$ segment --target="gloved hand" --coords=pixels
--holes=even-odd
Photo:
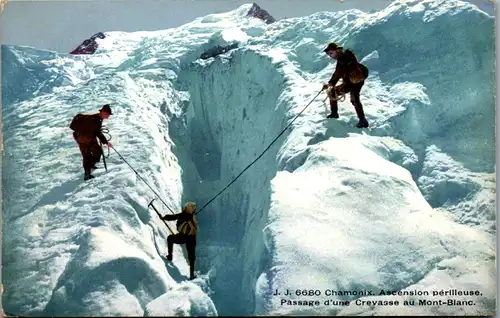
[[[328,83],[324,83],[326,84],[323,84],[322,90],[325,90],[329,88],[329,84]]]
[[[113,146],[109,141],[107,144],[108,147],[112,148]]]

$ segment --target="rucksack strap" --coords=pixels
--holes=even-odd
[[[197,232],[197,223],[195,219],[187,221],[186,221],[181,224],[178,229],[180,233],[187,235],[195,235]]]

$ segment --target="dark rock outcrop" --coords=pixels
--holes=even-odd
[[[221,54],[223,54],[229,51],[238,47],[238,43],[234,43],[234,44],[227,46],[218,46],[213,47],[206,51],[202,54],[200,56],[201,59],[206,59],[217,56]]]
[[[255,3],[254,3],[247,13],[246,17],[252,17],[260,19],[266,23],[266,24],[270,24],[276,22],[276,19],[270,15],[267,11],[261,8]],[[207,59],[218,56],[218,55],[223,54],[238,47],[238,43],[236,43],[226,46],[222,46],[218,45],[214,46],[207,50],[202,54],[200,55],[199,59]]]
[[[70,52],[70,54],[94,54],[97,49],[98,49],[98,45],[96,41],[95,40],[96,38],[105,39],[105,35],[101,32],[97,32],[99,33],[94,34],[91,38],[87,39],[80,44],[77,48]]]
[[[250,9],[247,14],[247,16],[258,18],[269,24],[276,22],[276,19],[270,15],[267,11],[261,8],[255,3],[254,2],[252,6]]]

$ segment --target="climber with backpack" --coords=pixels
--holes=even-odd
[[[77,114],[73,119],[69,127],[74,131],[73,136],[80,150],[83,160],[84,176],[84,180],[88,180],[95,177],[90,173],[97,168],[95,164],[99,162],[103,152],[101,145],[98,144],[98,139],[103,144],[107,144],[109,148],[113,146],[106,138],[102,132],[102,124],[103,120],[109,118],[112,114],[109,104],[105,104],[97,113],[91,114]]]
[[[323,90],[326,90],[329,98],[331,112],[326,118],[339,118],[338,109],[338,101],[340,96],[350,93],[350,100],[356,111],[359,121],[356,126],[359,128],[367,128],[369,125],[364,113],[363,107],[360,100],[360,92],[369,73],[368,68],[364,65],[359,63],[354,53],[350,50],[344,50],[344,48],[336,43],[332,42],[323,50],[328,56],[337,61],[335,70],[329,82],[323,85]],[[341,78],[343,83],[337,86],[336,85]]]
[[[173,214],[168,214],[160,218],[166,221],[172,221],[177,220],[177,229],[179,233],[169,235],[167,238],[167,246],[168,250],[167,259],[172,262],[173,256],[173,244],[186,244],[187,253],[190,269],[190,280],[195,279],[194,270],[196,256],[195,252],[196,244],[196,238],[198,227],[195,216],[196,208],[196,204],[193,202],[189,202],[185,204],[181,213]]]

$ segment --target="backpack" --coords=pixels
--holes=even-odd
[[[347,49],[344,53],[348,58],[349,61],[351,61],[348,66],[348,73],[349,79],[351,83],[355,84],[359,83],[367,79],[369,73],[368,68],[364,65],[358,62],[358,61],[355,55],[351,50]]]
[[[192,220],[182,222],[178,227],[178,228],[179,233],[186,235],[196,235],[197,233],[198,228],[198,224],[196,219],[194,215],[193,214]]]

